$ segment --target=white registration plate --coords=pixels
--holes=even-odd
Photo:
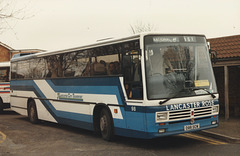
[[[199,129],[200,128],[200,124],[194,124],[192,125],[188,125],[184,126],[184,131],[194,130],[195,129]]]

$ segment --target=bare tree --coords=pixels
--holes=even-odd
[[[156,30],[153,24],[140,22],[139,21],[137,22],[135,23],[137,24],[131,25],[130,26],[133,34],[141,33],[142,32],[146,32],[155,31]]]
[[[26,18],[25,13],[25,8],[21,8],[17,9],[16,8],[13,1],[5,0],[0,0],[0,34],[4,32],[5,30],[12,29],[13,31],[13,27],[10,23],[11,20],[22,20]]]

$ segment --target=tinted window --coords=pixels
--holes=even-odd
[[[29,78],[30,76],[29,62],[27,59],[26,61],[22,61],[17,63],[16,78],[20,79],[23,78]]]
[[[43,58],[36,58],[38,59],[33,59],[29,61],[30,65],[29,74],[30,77],[29,78],[39,79],[42,78],[46,77],[47,70],[46,69],[46,60]]]
[[[139,41],[132,41],[128,42],[122,43],[117,44],[104,46],[95,48],[78,51],[74,52],[48,56],[40,58],[37,58],[29,60],[16,62],[12,62],[12,79],[25,79],[30,78],[34,79],[51,78],[74,77],[99,76],[106,76],[117,75],[122,74],[122,55],[125,55],[130,52],[136,50],[134,49],[139,49]]]
[[[117,44],[119,45],[111,45],[97,48],[90,50],[89,49],[91,65],[90,68],[90,74],[91,76],[108,75],[117,75],[121,74],[121,60],[120,58],[121,44]]]
[[[9,80],[9,67],[1,67],[0,70],[0,82],[8,82]]]
[[[88,65],[89,59],[87,50],[84,51],[76,52],[75,52],[65,56],[66,58],[63,60],[66,61],[62,63],[64,66],[64,77],[75,77],[88,76],[88,74],[87,72],[89,69]]]

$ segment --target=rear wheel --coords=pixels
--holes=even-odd
[[[28,113],[28,117],[31,123],[35,124],[38,123],[38,118],[36,106],[34,101],[33,100],[29,102]]]
[[[110,112],[106,109],[102,109],[100,116],[100,122],[99,120],[100,130],[101,134],[103,139],[109,141],[113,139],[114,133],[113,122]]]
[[[3,111],[3,103],[1,99],[0,100],[0,115]]]

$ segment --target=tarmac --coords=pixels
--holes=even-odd
[[[207,130],[203,130],[196,133],[203,135],[220,140],[230,143],[236,143],[240,144],[240,117],[231,117],[227,120],[226,121],[224,117],[220,117],[219,120],[219,126],[216,128],[209,129]]]

